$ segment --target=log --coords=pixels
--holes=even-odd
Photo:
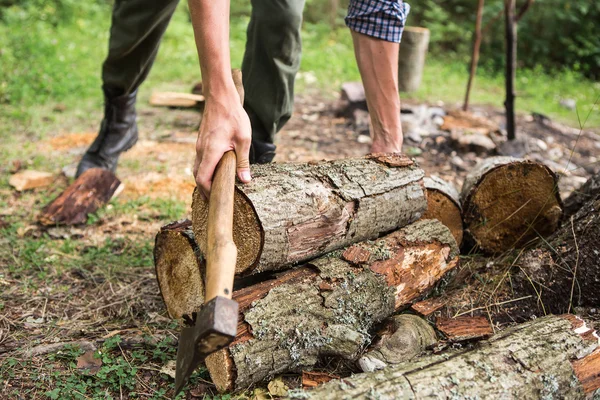
[[[499,253],[509,249],[523,247],[534,238],[550,236],[559,226],[562,215],[562,203],[558,192],[556,175],[546,166],[540,163],[508,157],[491,157],[480,162],[466,178],[461,193],[465,231],[482,250],[488,253]]]
[[[10,176],[9,180],[9,184],[14,187],[18,192],[37,188],[45,187],[48,186],[54,182],[55,176],[51,173],[41,171],[31,170],[21,170]]]
[[[253,168],[253,179],[250,183],[237,186],[235,201],[234,230],[234,241],[238,249],[236,272],[247,274],[275,270],[311,259],[351,244],[378,237],[383,233],[395,230],[419,219],[426,208],[426,197],[422,181],[424,173],[408,158],[399,154],[374,154],[362,158],[300,164],[289,163],[258,165]],[[192,207],[193,230],[202,252],[206,254],[207,202],[196,189]]]
[[[573,307],[582,306],[596,307],[600,306],[600,264],[597,259],[600,252],[600,192],[590,200],[574,215],[564,222],[560,230],[553,235],[537,248],[526,252],[518,262],[518,269],[513,279],[515,296],[519,297],[531,295],[539,313],[558,313],[570,311]]]
[[[154,258],[156,275],[161,295],[166,306],[169,316],[174,319],[182,318],[188,322],[194,319],[194,313],[198,311],[204,302],[204,284],[203,275],[204,271],[203,258],[199,248],[195,241],[191,221],[187,220],[182,220],[163,226],[155,237]]]
[[[203,104],[205,99],[203,95],[195,94],[172,92],[153,92],[149,100],[149,104],[156,107],[165,107],[188,108],[193,108],[198,107]]]
[[[548,316],[509,328],[486,341],[481,342],[468,350],[429,355],[378,371],[360,374],[344,379],[324,384],[307,393],[312,400],[319,400],[349,398],[356,399],[423,399],[427,398],[460,399],[582,399],[593,390],[589,377],[598,371],[582,370],[575,360],[587,360],[591,353],[598,348],[598,336],[590,335],[590,330],[562,316]]]
[[[390,318],[376,334],[376,340],[362,357],[358,361],[360,367],[363,372],[370,372],[407,361],[422,353],[428,348],[437,343],[437,337],[434,330],[427,321],[415,315],[409,314],[401,314]]]
[[[237,337],[229,347],[208,357],[205,361],[213,382],[219,391],[237,391],[248,387],[272,376],[292,371],[299,372],[313,367],[321,357],[329,357],[356,360],[364,346],[371,341],[369,330],[392,314],[430,291],[441,277],[458,264],[458,248],[449,230],[436,219],[416,222],[377,241],[357,244],[314,260],[303,267],[284,272],[277,278],[235,291],[233,297],[239,304],[240,314]]]
[[[428,207],[422,219],[437,219],[450,229],[459,247],[461,246],[463,237],[463,227],[462,214],[459,193],[451,183],[447,182],[436,176],[424,177],[424,184],[427,190],[427,203]]]
[[[403,34],[399,52],[398,83],[400,92],[410,92],[418,90],[421,83],[424,66],[429,43],[430,33],[428,29],[420,27],[405,27]]]
[[[582,187],[572,193],[564,201],[564,209],[565,217],[569,217],[575,214],[578,210],[582,208],[585,203],[600,194],[600,172],[587,180],[582,186]]]
[[[98,168],[93,168],[87,170],[82,174],[64,191],[54,200],[43,208],[37,220],[43,225],[73,225],[85,223],[89,214],[93,213],[108,202],[122,191],[124,187],[119,179],[110,171]]]

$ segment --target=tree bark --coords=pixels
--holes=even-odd
[[[508,140],[514,140],[516,137],[515,102],[515,91],[514,86],[516,74],[517,62],[517,23],[515,17],[515,8],[516,0],[504,0],[505,18],[506,52],[506,67],[505,72],[506,94],[505,106],[506,112],[506,118],[507,136]]]
[[[466,90],[465,98],[463,106],[463,111],[468,111],[469,101],[470,94],[472,85],[476,72],[479,58],[479,54],[482,36],[481,30],[481,26],[483,13],[484,4],[485,0],[479,0],[478,5],[476,18],[475,33],[472,56],[471,60],[469,77]]]
[[[588,181],[582,185],[582,187],[572,193],[564,201],[564,205],[565,217],[569,217],[573,215],[582,208],[584,204],[600,194],[600,173],[588,178]]]
[[[437,220],[427,220],[416,222],[375,242],[364,242],[314,260],[303,267],[282,273],[278,278],[236,291],[233,297],[239,303],[240,315],[237,337],[230,347],[208,357],[205,362],[218,391],[235,391],[246,388],[273,375],[312,368],[321,357],[336,357],[353,360],[357,359],[361,351],[372,339],[368,332],[376,324],[431,290],[437,281],[458,263],[458,249],[450,231]]]
[[[409,92],[418,90],[421,83],[426,56],[428,49],[430,34],[428,29],[420,27],[406,27],[403,33],[399,53],[398,83],[400,92]]]
[[[252,183],[237,186],[234,222],[234,241],[238,249],[237,273],[247,274],[280,269],[290,265],[309,260],[339,248],[368,239],[373,239],[384,233],[400,228],[420,218],[426,207],[426,198],[422,180],[424,173],[406,157],[398,154],[374,154],[364,158],[304,164],[274,164],[254,166]],[[207,202],[196,191],[192,207],[193,229],[202,252],[206,253]]]
[[[600,307],[600,265],[598,258],[600,251],[600,192],[595,197],[588,201],[579,211],[564,222],[562,228],[549,238],[539,248],[526,252],[518,262],[519,269],[513,279],[515,296],[531,295],[539,313],[559,313],[571,311],[575,306]]]
[[[44,208],[38,217],[38,221],[43,225],[74,225],[86,223],[88,215],[94,212],[109,201],[112,197],[117,195],[123,188],[123,186],[118,178],[110,171],[98,168],[93,168],[86,171],[80,176],[63,192],[54,200]]]
[[[358,374],[348,378],[327,383],[307,393],[314,400],[349,398],[356,399],[423,399],[428,398],[527,399],[582,399],[593,390],[591,371],[582,371],[575,360],[586,360],[598,346],[598,336],[593,336],[589,328],[583,328],[581,321],[569,316],[549,316],[509,328],[468,350],[424,356],[380,371]]]
[[[436,176],[433,176],[424,178],[424,184],[427,190],[427,203],[428,207],[422,219],[437,219],[449,228],[453,235],[459,247],[461,246],[463,237],[463,224],[460,197],[457,190],[451,183],[447,182]]]
[[[549,236],[558,228],[562,215],[562,203],[558,192],[556,175],[547,167],[540,163],[508,157],[493,157],[484,160],[474,168],[465,180],[461,194],[465,231],[482,250],[489,253],[499,253],[509,249],[522,247],[535,238]]]

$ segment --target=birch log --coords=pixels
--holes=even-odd
[[[376,324],[431,290],[439,279],[458,263],[458,248],[449,230],[437,220],[421,220],[374,242],[364,242],[314,260],[304,267],[287,271],[276,279],[260,283],[234,292],[234,300],[238,301],[241,314],[238,329],[238,335],[230,347],[207,357],[206,364],[214,383],[219,391],[236,391],[246,388],[271,376],[292,371],[298,372],[313,367],[321,357],[336,357],[353,360],[357,359],[361,351],[371,340],[369,330]]]
[[[459,399],[536,399],[582,399],[595,390],[594,375],[600,372],[600,365],[592,359],[594,350],[598,348],[598,336],[573,316],[548,316],[509,328],[468,350],[425,356],[375,372],[358,374],[348,378],[327,383],[307,393],[312,400],[347,399]],[[591,360],[582,366],[581,360]]]
[[[463,209],[463,217],[466,231],[478,246],[486,252],[497,253],[513,248],[523,247],[533,239],[550,235],[558,228],[562,215],[562,204],[557,187],[557,177],[549,168],[540,163],[507,157],[494,157],[482,160],[465,179],[461,194]]]
[[[291,163],[260,165],[253,167],[253,179],[251,183],[237,186],[234,221],[234,241],[238,249],[237,273],[253,273],[281,269],[286,266],[306,261],[342,247],[365,240],[377,238],[380,234],[400,228],[419,219],[426,208],[426,197],[422,181],[424,173],[410,159],[398,154],[375,154],[364,158],[302,164]],[[206,253],[207,203],[196,190],[192,208],[193,229],[200,248]]]

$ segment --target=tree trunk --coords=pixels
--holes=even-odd
[[[161,228],[155,239],[154,256],[155,270],[161,295],[166,306],[169,316],[174,319],[182,318],[188,322],[192,320],[194,313],[198,311],[204,302],[203,258],[194,237],[191,220],[182,220],[167,225]]]
[[[80,176],[63,192],[54,200],[44,208],[38,217],[38,221],[43,225],[73,225],[85,223],[89,214],[93,213],[115,196],[123,189],[123,186],[118,178],[110,171],[98,168],[93,168],[86,171]]]
[[[428,49],[430,34],[429,29],[418,27],[406,27],[403,33],[399,53],[398,79],[399,89],[402,92],[409,92],[418,90],[421,83],[426,56]]]
[[[600,263],[598,259],[600,252],[600,192],[595,197],[588,201],[579,211],[564,222],[562,228],[544,242],[539,248],[529,251],[518,261],[519,271],[512,279],[513,283],[519,283],[513,288],[516,296],[531,295],[540,313],[559,313],[571,311],[574,306],[600,307]]]
[[[436,176],[433,176],[424,178],[424,184],[427,190],[427,203],[428,207],[422,219],[437,219],[449,228],[453,235],[459,247],[461,246],[463,237],[463,224],[460,199],[459,195],[455,187],[449,183]]]
[[[569,217],[573,215],[582,208],[585,203],[600,194],[600,173],[599,173],[587,179],[589,180],[580,188],[572,193],[565,199],[564,204],[565,217]]]
[[[598,346],[598,337],[593,337],[591,329],[582,327],[581,321],[571,316],[549,316],[509,328],[468,350],[424,356],[380,371],[358,374],[346,379],[329,382],[309,392],[310,398],[314,400],[349,398],[356,399],[423,399],[427,398],[512,399],[581,399],[594,390],[593,373],[598,374],[600,370],[590,371],[594,366],[598,369],[598,364],[589,363],[584,370],[574,360],[587,360],[589,356]]]
[[[282,273],[278,278],[236,291],[233,297],[240,305],[240,318],[237,337],[230,347],[207,357],[206,365],[218,390],[227,391],[244,389],[273,375],[311,368],[321,357],[336,357],[355,360],[371,338],[368,332],[376,324],[432,289],[437,281],[458,263],[458,250],[450,231],[437,220],[427,220],[416,222],[375,242],[364,242],[311,261],[307,266]]]
[[[381,329],[377,331],[375,335],[376,339],[364,355],[358,361],[360,367],[363,372],[370,372],[407,361],[422,353],[428,348],[437,343],[437,337],[434,330],[427,321],[413,314],[402,314],[389,318]]]
[[[485,0],[479,0],[478,5],[476,19],[475,33],[472,56],[471,61],[470,68],[470,72],[463,107],[463,111],[468,111],[469,101],[470,94],[473,81],[476,73],[482,36],[481,30],[481,26],[483,13],[484,4]]]
[[[505,74],[506,92],[506,98],[505,103],[507,136],[508,140],[514,140],[516,136],[515,107],[515,91],[514,86],[516,74],[517,62],[517,25],[515,17],[515,8],[516,0],[504,0],[505,16],[506,53],[506,70]]]
[[[314,258],[339,248],[368,239],[373,239],[384,233],[404,226],[420,218],[426,207],[426,198],[422,180],[424,173],[406,157],[398,154],[375,154],[364,158],[304,164],[271,164],[254,166],[252,183],[237,186],[234,222],[234,241],[238,249],[237,273],[254,273],[278,269]],[[192,207],[193,229],[200,248],[206,254],[206,233],[207,203],[196,190]]]
[[[551,234],[558,228],[562,214],[562,204],[558,192],[556,175],[547,167],[540,163],[506,157],[493,157],[484,160],[474,168],[465,180],[461,194],[465,231],[482,250],[491,253],[498,253],[515,247],[520,248],[539,236],[545,237]]]

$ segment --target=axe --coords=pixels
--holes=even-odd
[[[238,303],[231,299],[237,255],[237,249],[232,236],[233,225],[234,197],[236,169],[236,155],[232,150],[223,155],[215,170],[209,199],[207,237],[205,303],[197,313],[194,326],[183,328],[180,335],[177,353],[175,387],[175,396],[180,392],[197,366],[209,355],[227,346],[236,337],[238,317]],[[240,70],[233,70],[232,75],[242,103],[244,96]]]

